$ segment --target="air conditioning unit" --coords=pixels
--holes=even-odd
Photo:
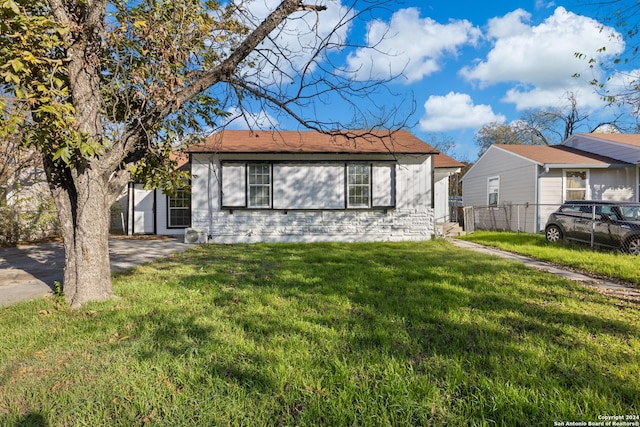
[[[186,228],[185,231],[184,242],[192,244],[199,243],[207,243],[207,231],[203,230],[191,228]]]

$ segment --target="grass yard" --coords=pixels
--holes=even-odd
[[[508,232],[478,231],[460,238],[462,239],[524,255],[530,256],[538,259],[573,268],[596,276],[613,278],[634,285],[640,285],[640,256],[633,256],[615,250],[605,249],[594,251],[588,245],[567,242],[551,243],[547,242],[543,234],[535,234]]]
[[[580,285],[532,270],[512,262],[458,249],[443,240],[420,243],[205,245],[117,276],[113,285],[120,299],[72,310],[52,298],[0,308],[0,425],[64,426],[68,425],[177,426],[190,425],[411,426],[552,426],[556,422],[599,421],[599,416],[640,416],[640,309],[602,295]]]

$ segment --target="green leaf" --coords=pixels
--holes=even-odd
[[[7,62],[10,64],[14,71],[14,72],[18,73],[25,70],[25,67],[21,60],[17,58],[15,58]]]
[[[17,4],[12,0],[5,0],[5,1],[3,4],[3,8],[10,8],[16,15],[20,15],[20,10]]]
[[[54,153],[53,160],[55,161],[60,159],[61,160],[66,164],[70,163],[71,154],[68,146],[64,146],[59,149]]]

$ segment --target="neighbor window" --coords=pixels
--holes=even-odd
[[[370,178],[371,168],[369,164],[349,164],[347,167],[347,172],[348,194],[347,206],[353,208],[370,206],[371,182]]]
[[[500,177],[492,177],[488,179],[488,206],[498,206],[499,200],[499,187]]]
[[[565,201],[578,200],[583,200],[587,199],[588,174],[586,170],[569,170],[565,172]]]
[[[168,197],[168,227],[173,228],[178,228],[189,227],[191,223],[191,200],[189,192],[184,189],[178,189],[174,195]]]
[[[248,179],[248,208],[271,208],[271,164],[249,164],[247,169]]]

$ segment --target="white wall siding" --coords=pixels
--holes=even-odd
[[[344,165],[317,164],[309,165],[284,165],[274,165],[273,171],[274,209],[339,209],[344,208]]]
[[[550,214],[556,210],[564,201],[563,184],[563,169],[551,169],[547,172],[540,175],[539,182],[539,230],[543,229]]]
[[[632,168],[600,169],[592,169],[590,175],[590,186],[591,198],[595,200],[624,201],[635,201],[636,177],[636,167]]]
[[[435,215],[437,222],[446,222],[450,220],[449,205],[449,176],[436,181],[434,185],[434,193]]]
[[[400,209],[413,209],[424,210],[432,207],[432,195],[431,191],[432,185],[432,171],[433,159],[429,156],[423,156],[421,157],[400,159],[397,168],[397,183],[396,187],[397,193],[397,202],[396,207]]]
[[[498,218],[508,216],[510,220],[503,226],[510,229],[531,232],[536,232],[536,210],[534,206],[537,202],[535,181],[537,176],[538,165],[531,161],[496,147],[491,147],[463,177],[463,201],[465,206],[485,207],[488,203],[488,184],[489,178],[499,177],[498,207],[490,208],[496,210],[493,214]],[[530,207],[526,206],[527,202]]]
[[[535,190],[532,181],[537,169],[537,165],[531,161],[495,147],[491,147],[487,153],[483,156],[463,178],[463,195],[465,205],[487,205],[488,179],[492,177],[500,177],[499,204],[507,202],[516,203],[535,203]],[[475,191],[467,193],[466,189],[468,184],[472,184],[471,186]]]

